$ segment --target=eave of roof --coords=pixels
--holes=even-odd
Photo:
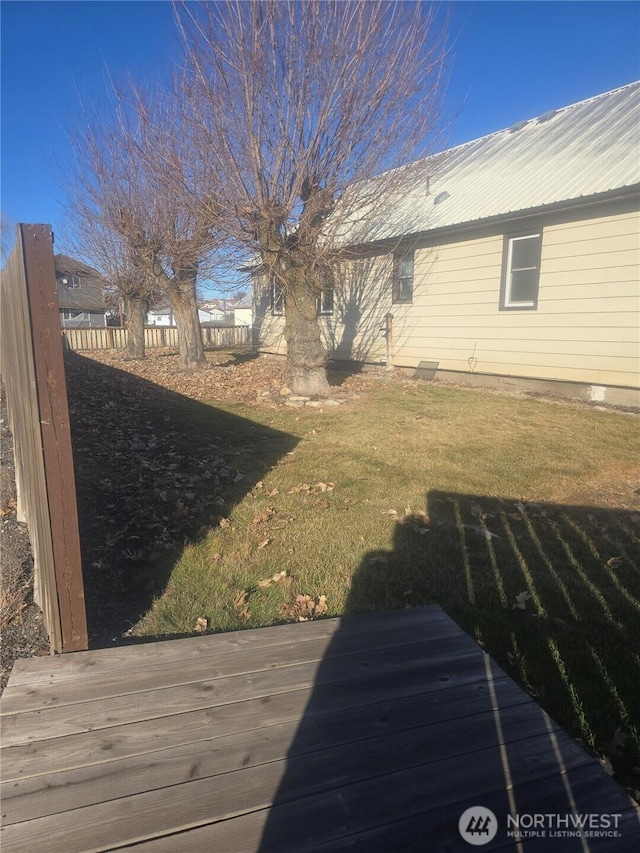
[[[475,231],[508,222],[515,224],[521,221],[529,222],[536,217],[563,211],[578,210],[596,205],[636,198],[640,205],[640,182],[638,184],[609,192],[568,200],[487,217],[483,219],[470,220],[434,228],[428,228],[421,231],[412,232],[359,244],[350,244],[346,254],[356,253],[360,250],[367,251],[376,249],[387,250],[391,247],[400,244],[414,243],[423,240],[435,240],[446,235]]]

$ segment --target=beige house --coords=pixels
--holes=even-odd
[[[383,213],[371,209],[369,236],[358,261],[345,264],[332,290],[322,295],[318,307],[330,358],[412,369],[424,362],[437,369],[437,378],[459,382],[547,391],[620,405],[640,405],[640,83],[633,83],[608,93],[559,109],[449,150],[407,168],[402,189]],[[260,349],[282,353],[282,305],[277,293],[265,289],[256,301],[256,321]]]

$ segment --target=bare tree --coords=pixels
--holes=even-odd
[[[69,227],[68,251],[74,256],[89,263],[101,276],[106,302],[116,308],[122,300],[127,327],[127,350],[129,358],[142,359],[145,355],[145,344],[144,325],[151,302],[160,295],[154,287],[154,282],[134,262],[130,247],[118,232],[99,216],[86,195],[81,194],[74,197],[74,202],[67,216]]]
[[[143,358],[145,354],[144,324],[150,301],[157,289],[157,283],[140,262],[136,248],[123,224],[135,209],[146,217],[153,217],[153,210],[149,209],[149,195],[142,164],[133,156],[129,139],[129,124],[121,122],[115,113],[108,116],[97,110],[70,134],[74,158],[72,164],[61,177],[68,197],[67,218],[70,224],[68,242],[73,253],[85,259],[100,272],[106,282],[117,290],[123,299],[128,332],[127,339],[128,355],[133,358]]]
[[[162,290],[169,298],[178,328],[181,367],[196,368],[205,362],[197,303],[197,278],[217,247],[217,237],[214,230],[213,173],[198,170],[198,157],[190,156],[188,135],[181,132],[181,117],[185,115],[170,92],[152,97],[131,86],[123,93],[117,93],[118,101],[112,114],[98,113],[73,137],[75,160],[69,195],[79,234],[89,236],[89,243],[97,254],[96,242],[108,235],[101,256],[116,242],[122,251],[118,274],[113,280],[124,296],[131,341],[139,349],[149,298]]]
[[[283,291],[289,384],[298,393],[326,395],[325,353],[315,306],[328,270],[332,269],[341,244],[363,241],[365,212],[380,216],[399,176],[392,169],[423,154],[437,118],[444,57],[444,32],[433,6],[362,0],[289,2],[270,0],[247,3],[232,1],[197,4],[182,3],[177,12],[186,52],[186,73],[181,82],[183,103],[189,103],[191,125],[201,154],[221,180],[217,214],[222,215],[227,236],[253,254]]]
[[[136,130],[126,132],[126,144],[131,156],[141,164],[145,174],[146,206],[123,209],[122,224],[123,232],[134,249],[137,264],[151,276],[168,296],[177,325],[182,367],[193,368],[205,363],[197,300],[198,277],[210,272],[218,264],[222,238],[219,231],[218,173],[194,144],[188,104],[180,100],[181,85],[174,82],[173,89],[156,92],[155,97],[131,86],[128,93],[129,105],[136,118]]]

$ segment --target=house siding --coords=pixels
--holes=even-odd
[[[335,359],[378,364],[386,362],[386,340],[382,332],[387,312],[393,313],[393,366],[415,368],[421,360],[437,361],[441,371],[639,388],[640,380],[640,217],[635,200],[582,209],[578,220],[573,213],[552,214],[471,231],[466,235],[421,242],[415,249],[414,292],[412,304],[392,303],[392,253],[345,265],[336,278],[333,315],[319,318],[328,354]],[[500,310],[504,235],[542,228],[540,272],[537,308],[529,310]],[[271,352],[286,353],[283,317],[273,317],[266,297],[256,314],[260,347]]]
[[[413,368],[423,359],[439,361],[440,369],[611,385],[639,387],[640,346],[639,323],[640,216],[635,211],[543,226],[538,304],[535,310],[500,311],[499,304],[504,235],[512,230],[507,226],[502,233],[416,250],[414,300],[412,305],[394,306],[394,364]]]

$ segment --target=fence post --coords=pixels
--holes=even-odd
[[[53,651],[73,651],[87,648],[87,633],[72,453],[51,231],[49,225],[19,225],[17,243],[7,263],[2,284],[2,360],[14,438],[16,467],[24,510],[34,553],[35,575],[34,583]]]

